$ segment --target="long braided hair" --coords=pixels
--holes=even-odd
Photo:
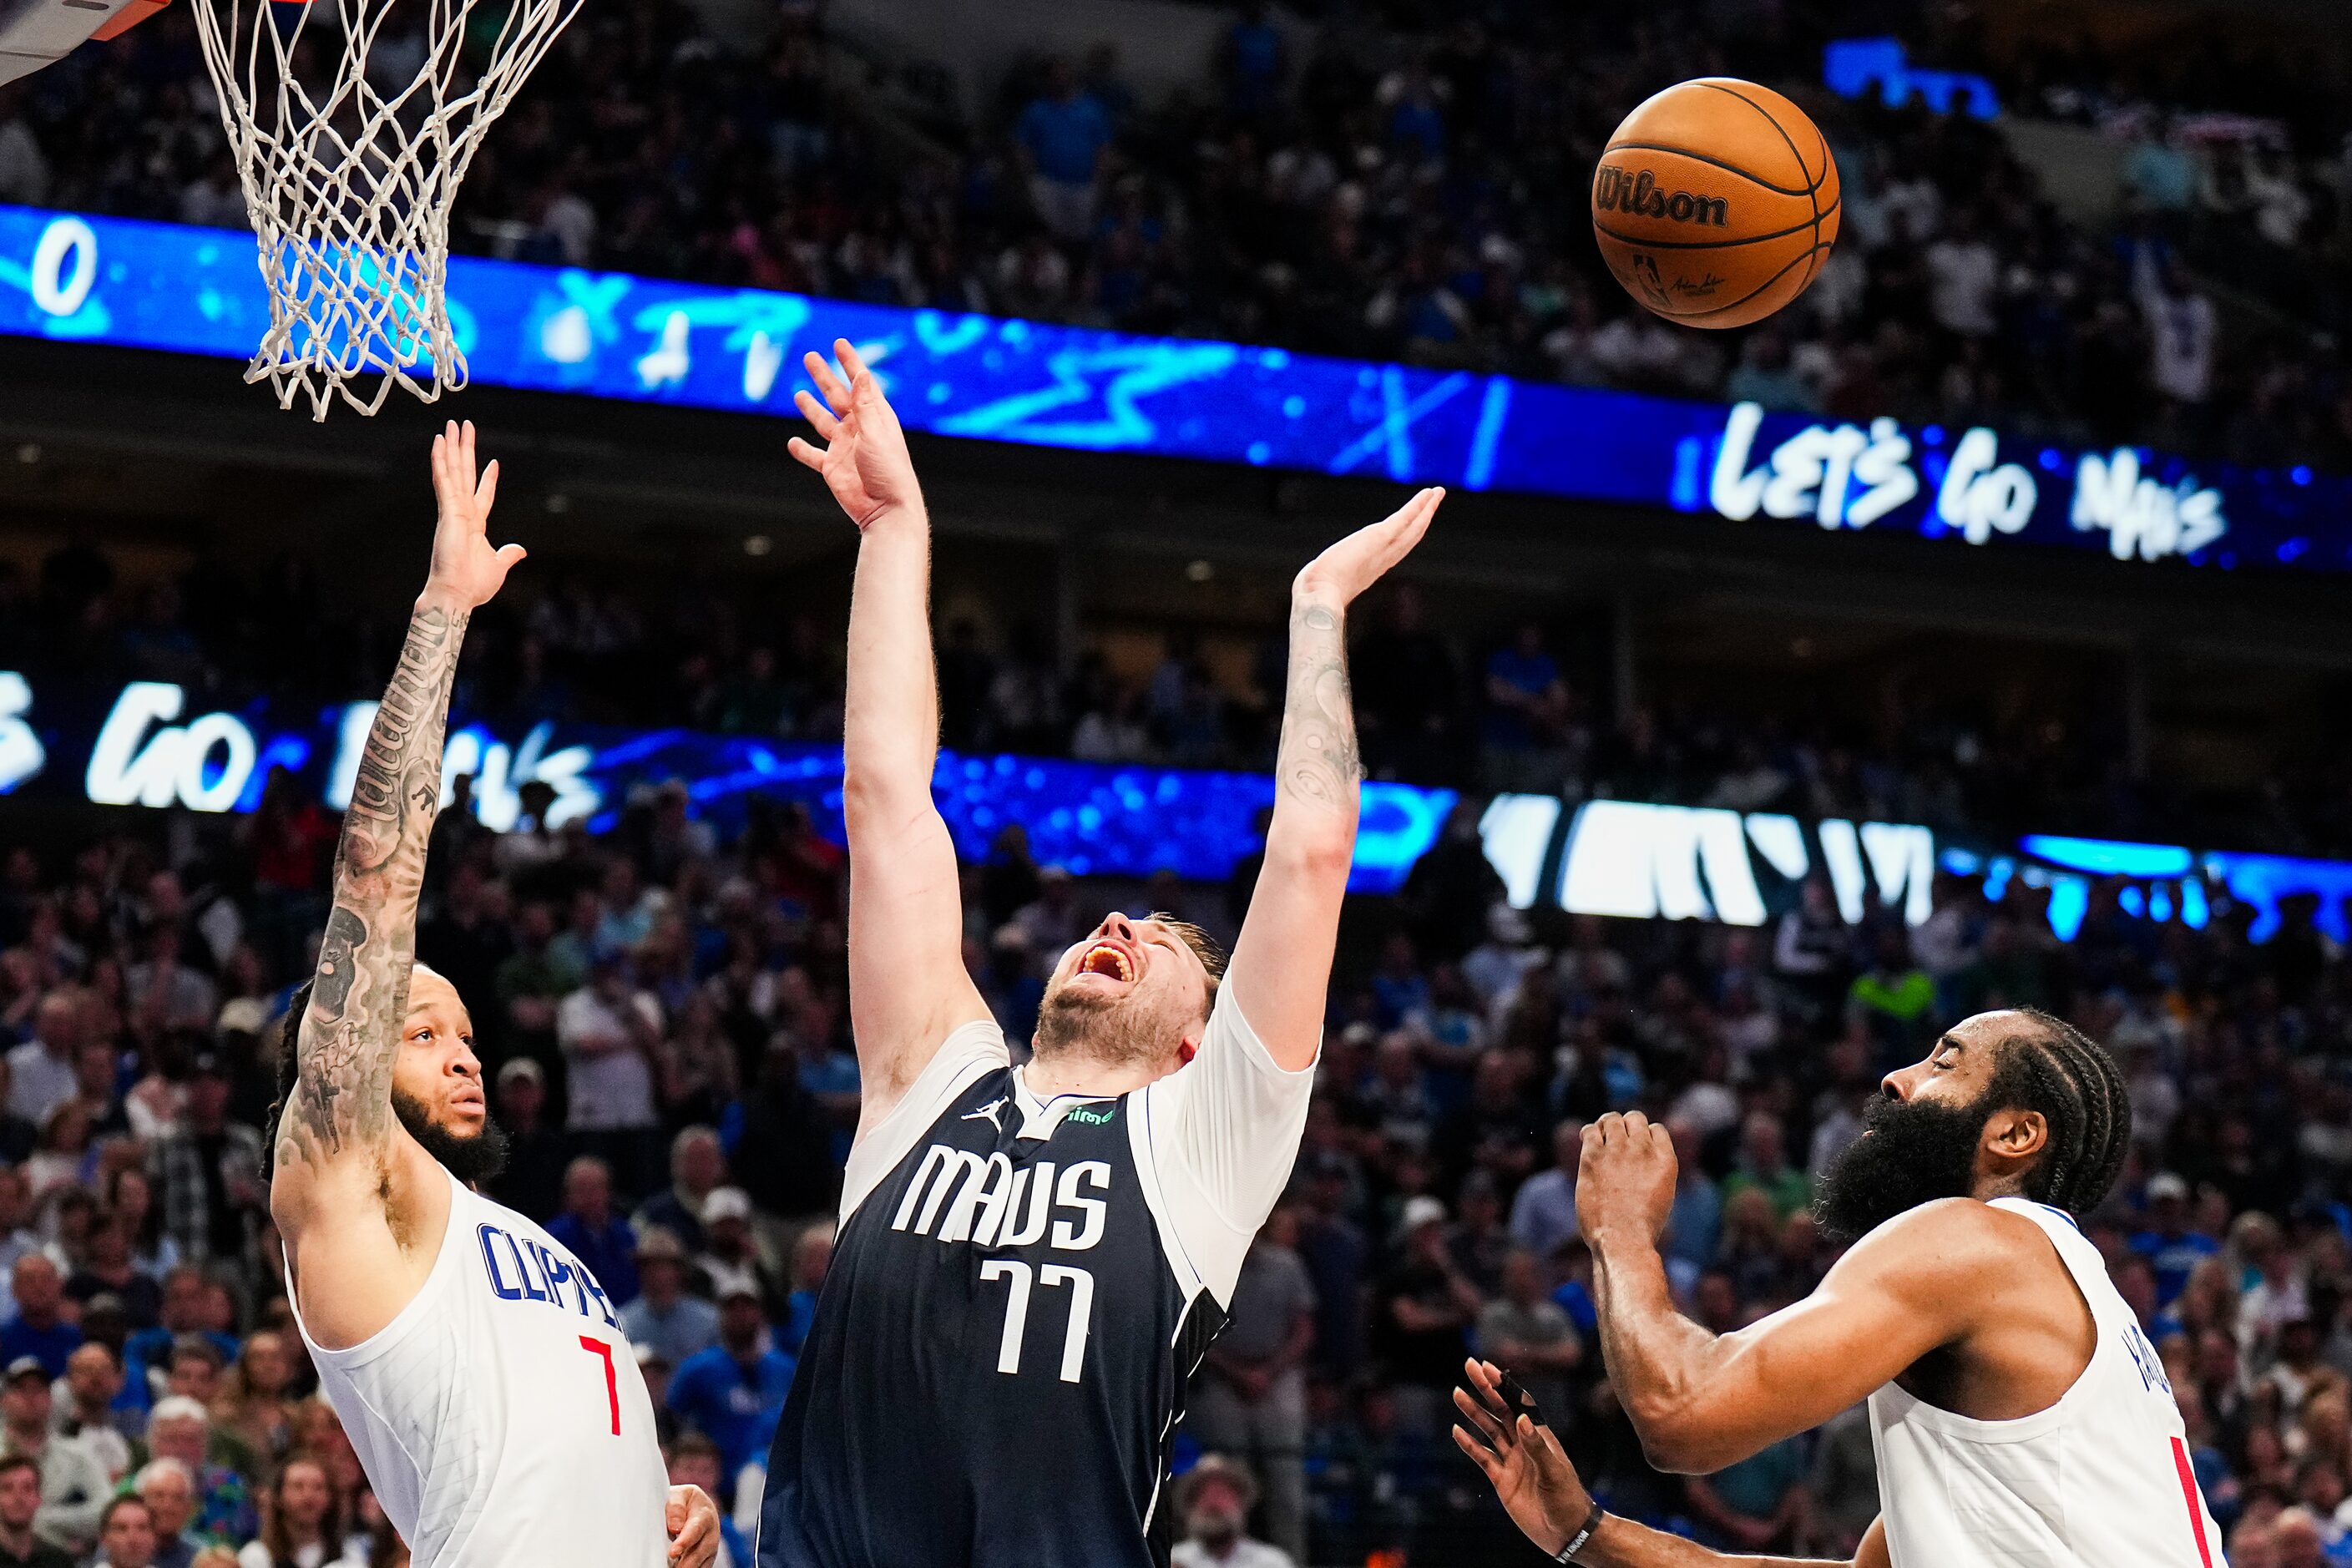
[[[2082,1216],[2105,1197],[2126,1161],[2131,1136],[2131,1107],[2123,1076],[2104,1047],[2063,1020],[2033,1007],[2013,1009],[2037,1027],[2007,1037],[1990,1090],[1995,1104],[2014,1106],[2041,1113],[2050,1128],[2046,1151],[2024,1178],[2025,1196]]]

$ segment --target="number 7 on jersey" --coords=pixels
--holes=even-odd
[[[598,1356],[603,1363],[603,1373],[610,1414],[610,1434],[618,1437],[621,1432],[616,1375],[612,1347],[594,1337],[583,1334],[579,1337],[580,1347]]]

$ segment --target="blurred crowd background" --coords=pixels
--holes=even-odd
[[[1578,1128],[1606,1110],[1642,1108],[1674,1128],[1684,1173],[1665,1248],[1685,1309],[1723,1331],[1805,1293],[1833,1258],[1807,1213],[1813,1178],[1850,1140],[1883,1072],[1917,1058],[1945,1023],[2009,1003],[2053,1007],[2109,1043],[2131,1079],[2136,1154],[2111,1201],[2085,1221],[2165,1358],[2234,1563],[2304,1564],[2352,1551],[2338,1520],[2352,1459],[2352,1081],[2345,1068],[2352,971],[2297,900],[2269,942],[2247,941],[2251,911],[2222,906],[2205,931],[2125,918],[2101,895],[2071,945],[2055,941],[2033,889],[1944,880],[1922,927],[1878,911],[1858,929],[1811,897],[1764,931],[1581,919],[1508,908],[1475,838],[1446,837],[1396,897],[1350,902],[1310,1125],[1287,1197],[1259,1239],[1179,1444],[1190,1530],[1212,1542],[1237,1517],[1303,1563],[1510,1561],[1516,1539],[1444,1432],[1444,1392],[1470,1350],[1517,1368],[1611,1507],[1743,1550],[1843,1552],[1877,1507],[1860,1413],[1705,1480],[1652,1473],[1601,1369],[1573,1205]],[[87,1554],[110,1497],[137,1490],[173,1539],[241,1548],[243,1563],[335,1562],[376,1516],[291,1326],[260,1173],[277,1013],[312,960],[335,825],[313,806],[233,821],[177,817],[153,836],[18,845],[0,859],[0,1020],[15,1038],[0,1085],[1,1448],[36,1461],[18,1502],[40,1537]],[[492,1194],[547,1223],[615,1297],[671,1433],[674,1469],[746,1510],[824,1271],[859,1089],[845,1002],[844,857],[793,813],[761,811],[725,843],[667,787],[631,802],[611,833],[489,832],[457,810],[436,826],[419,950],[464,995],[513,1156]],[[1229,934],[1250,891],[1247,860],[1228,887],[1075,879],[1008,839],[963,874],[968,961],[1013,1039],[1026,1040],[1049,965],[1109,907],[1168,910]],[[0,1543],[12,1525],[12,1472],[0,1467]]]
[[[794,4],[760,30],[714,28],[708,5],[657,0],[584,13],[470,173],[457,213],[460,247],[543,262],[1408,361],[1816,411],[1839,419],[1990,420],[2026,438],[2137,442],[2251,463],[2343,463],[2352,448],[2344,285],[2352,251],[2352,116],[2313,64],[2257,28],[2114,54],[2087,41],[1989,51],[1976,5],[1948,0],[1685,0],[1634,9],[1336,0],[1278,15],[1247,3],[1223,26],[1209,70],[1174,93],[1139,92],[1115,47],[1017,61],[988,92],[961,91],[947,60],[845,49],[821,5]],[[1585,235],[1589,173],[1623,111],[1662,85],[1698,75],[1736,75],[1790,88],[1829,136],[1843,175],[1844,241],[1801,305],[1747,332],[1684,331],[1648,317],[1608,279]],[[188,19],[166,14],[113,49],[83,52],[0,97],[0,199],[235,226],[247,220]],[[2037,126],[2088,126],[2115,145],[2122,200],[2085,211],[2049,190],[2032,147],[1958,107],[1836,98],[1819,87],[1825,42],[1891,34],[1923,65],[1977,72]],[[386,81],[406,79],[423,48],[394,19],[379,51]],[[486,46],[499,11],[477,13]]]

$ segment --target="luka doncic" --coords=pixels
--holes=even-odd
[[[1181,921],[1111,915],[1059,959],[1045,994],[1030,1063],[1019,1068],[965,969],[956,851],[930,795],[939,719],[929,624],[929,522],[901,428],[876,379],[846,342],[835,343],[838,370],[813,353],[805,361],[819,393],[795,398],[823,443],[791,442],[862,531],[848,632],[844,806],[850,843],[850,1005],[865,1095],[835,1252],[772,1452],[756,1556],[762,1568],[1138,1568],[1167,1562],[1166,1450],[1189,1377],[1221,1323],[1245,1251],[1288,1176],[1307,1113],[1340,903],[1353,854],[1359,773],[1345,666],[1346,606],[1419,541],[1442,495],[1433,489],[1324,552],[1294,583],[1286,710],[1264,869],[1224,978],[1213,948]]]

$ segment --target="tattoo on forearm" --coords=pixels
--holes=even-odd
[[[297,1041],[298,1079],[278,1130],[279,1161],[314,1160],[383,1141],[391,1128],[390,1086],[415,955],[415,923],[429,834],[438,809],[442,752],[450,693],[468,616],[435,606],[416,611],[395,672],[375,717],[359,766],[338,852],[334,906],[325,927],[314,991]]]
[[[1276,763],[1277,783],[1282,795],[1329,811],[1353,811],[1362,771],[1358,752],[1341,617],[1323,605],[1308,605],[1295,613],[1291,624],[1287,691]]]

